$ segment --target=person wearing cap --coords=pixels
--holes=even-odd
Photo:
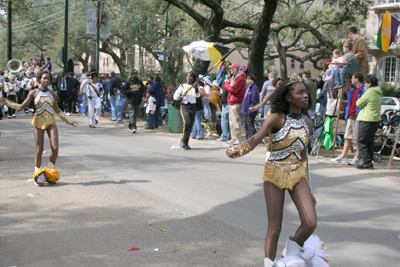
[[[132,133],[136,133],[137,130],[136,119],[139,113],[140,105],[145,94],[146,88],[143,83],[138,77],[138,72],[136,69],[132,69],[130,78],[125,84],[123,90],[123,94],[127,104],[128,104],[129,114],[129,118],[130,122],[128,128]]]
[[[87,84],[86,91],[86,95],[88,99],[88,114],[89,128],[96,128],[94,124],[98,124],[98,122],[101,112],[101,93],[103,90],[101,83],[98,82],[98,73],[96,69],[92,69],[91,68],[90,73],[92,80],[91,84]]]
[[[242,104],[246,90],[246,76],[243,72],[239,72],[239,68],[240,68],[238,63],[235,63],[229,66],[232,76],[226,81],[224,85],[225,89],[229,94],[227,99],[229,106],[229,121],[232,139],[229,142],[230,144],[239,145],[241,137],[241,114]]]
[[[66,115],[69,116],[71,111],[71,107],[72,89],[70,77],[68,77],[67,72],[65,69],[63,69],[60,76],[58,76],[55,82],[55,90],[56,88],[58,106],[62,111],[66,112]]]
[[[316,104],[317,94],[317,86],[313,80],[311,78],[311,71],[309,70],[305,70],[302,75],[302,78],[308,86],[308,90],[310,95],[311,105],[309,109],[312,113],[315,113]]]
[[[117,78],[115,75],[115,72],[111,70],[110,75],[109,87],[108,89],[110,96],[110,101],[112,117],[112,121],[117,121],[117,116],[116,97],[117,97],[114,93],[114,88],[116,88],[120,90],[122,89],[122,85],[121,81],[118,76]],[[120,117],[120,114],[118,114],[118,117]]]
[[[77,95],[80,88],[81,83],[74,77],[74,72],[70,72],[68,73],[71,81],[72,92],[71,101],[71,110],[72,108],[71,112],[73,113],[77,113],[76,106],[78,102],[78,98]]]

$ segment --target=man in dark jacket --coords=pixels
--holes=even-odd
[[[77,113],[80,112],[76,110],[77,98],[77,94],[80,89],[80,83],[74,76],[74,72],[70,72],[69,75],[71,80],[72,94],[71,101],[72,105],[72,109],[71,112],[73,113]]]
[[[68,115],[70,115],[71,109],[71,108],[72,86],[70,77],[67,76],[67,74],[66,70],[62,70],[62,72],[60,76],[58,76],[55,83],[57,96],[58,107]]]
[[[147,90],[153,89],[154,93],[154,97],[156,100],[156,109],[154,117],[155,118],[154,122],[154,128],[158,128],[158,126],[163,126],[162,122],[161,113],[161,107],[165,106],[165,98],[164,89],[161,82],[161,77],[157,75],[154,79],[154,84],[150,86]]]
[[[144,85],[141,80],[138,79],[138,73],[136,69],[131,70],[131,77],[125,84],[123,90],[123,94],[128,105],[129,111],[129,117],[130,121],[129,125],[129,129],[132,133],[136,133],[137,128],[136,123],[136,119],[142,99],[146,91],[146,87]]]
[[[108,84],[108,91],[110,94],[110,100],[112,115],[112,121],[116,121],[117,120],[117,116],[116,101],[116,96],[114,93],[114,88],[122,89],[122,85],[121,81],[117,76],[116,78],[115,73],[116,72],[112,71],[110,73],[110,80]]]

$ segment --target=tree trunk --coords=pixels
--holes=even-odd
[[[264,0],[264,4],[261,16],[256,26],[251,43],[249,49],[249,59],[248,68],[251,73],[254,74],[257,80],[256,85],[261,89],[263,84],[264,76],[264,52],[267,45],[268,40],[270,32],[270,26],[276,10],[277,6],[277,1],[272,1]]]
[[[281,41],[280,43],[279,35],[277,32],[273,32],[272,34],[271,32],[271,37],[275,45],[276,51],[278,52],[279,56],[279,61],[280,74],[284,81],[285,80],[287,79],[287,69],[286,52],[286,48],[282,46]]]

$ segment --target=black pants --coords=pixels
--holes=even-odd
[[[16,95],[8,95],[8,100],[16,103],[17,97],[16,99]],[[9,108],[8,109],[8,116],[10,116],[14,114],[15,114],[15,109]]]
[[[58,95],[58,105],[59,109],[65,112],[70,113],[71,113],[71,95],[66,92],[68,91],[61,91]]]
[[[195,120],[196,110],[196,104],[181,104],[181,114],[183,121],[183,144],[188,145],[189,140]]]
[[[128,104],[129,114],[129,118],[130,122],[128,126],[128,127],[130,130],[137,129],[136,123],[137,117],[139,113],[140,104],[137,105],[133,104]]]
[[[256,132],[256,130],[254,124],[254,117],[248,116],[245,115],[244,118],[245,122],[246,138],[247,139],[254,135]]]
[[[78,100],[77,97],[77,90],[73,90],[72,92],[71,99],[71,113],[77,113],[77,110],[76,105]]]
[[[374,136],[380,124],[380,122],[370,122],[361,121],[359,122],[358,137],[357,141],[358,143],[358,148],[360,152],[361,158],[362,159],[364,164],[367,164],[372,162],[374,154]]]

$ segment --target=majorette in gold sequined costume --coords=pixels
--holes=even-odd
[[[309,135],[310,131],[307,123],[303,115],[286,114],[285,123],[279,131],[275,133],[270,133],[270,137],[272,141],[272,152],[265,164],[264,173],[262,179],[264,181],[272,183],[281,189],[286,189],[293,190],[294,186],[304,178],[308,181],[308,172],[307,161],[301,161],[301,152],[307,147],[309,140]],[[251,146],[247,142],[238,148],[237,158],[243,156],[251,151]]]
[[[55,103],[54,96],[50,90],[43,90],[39,89],[37,95],[34,100],[35,113],[32,121],[32,125],[37,128],[42,130],[46,130],[52,125],[56,125],[55,112],[53,107]],[[49,162],[49,167],[40,169],[39,167],[35,167],[35,174],[33,177],[34,182],[38,185],[43,185],[45,181],[51,184],[55,184],[59,179],[60,174],[54,167],[54,163]],[[3,99],[4,104],[11,108],[18,110],[22,110],[22,105]],[[56,113],[62,120],[68,124],[73,125],[75,124],[66,116],[61,112]]]
[[[284,125],[282,127],[277,133],[270,133],[270,137],[272,140],[272,151],[268,160],[266,161],[262,180],[273,183],[279,188],[293,190],[294,186],[304,178],[308,179],[307,161],[301,161],[301,153],[308,145],[310,132],[309,127],[303,115],[287,114]]]

